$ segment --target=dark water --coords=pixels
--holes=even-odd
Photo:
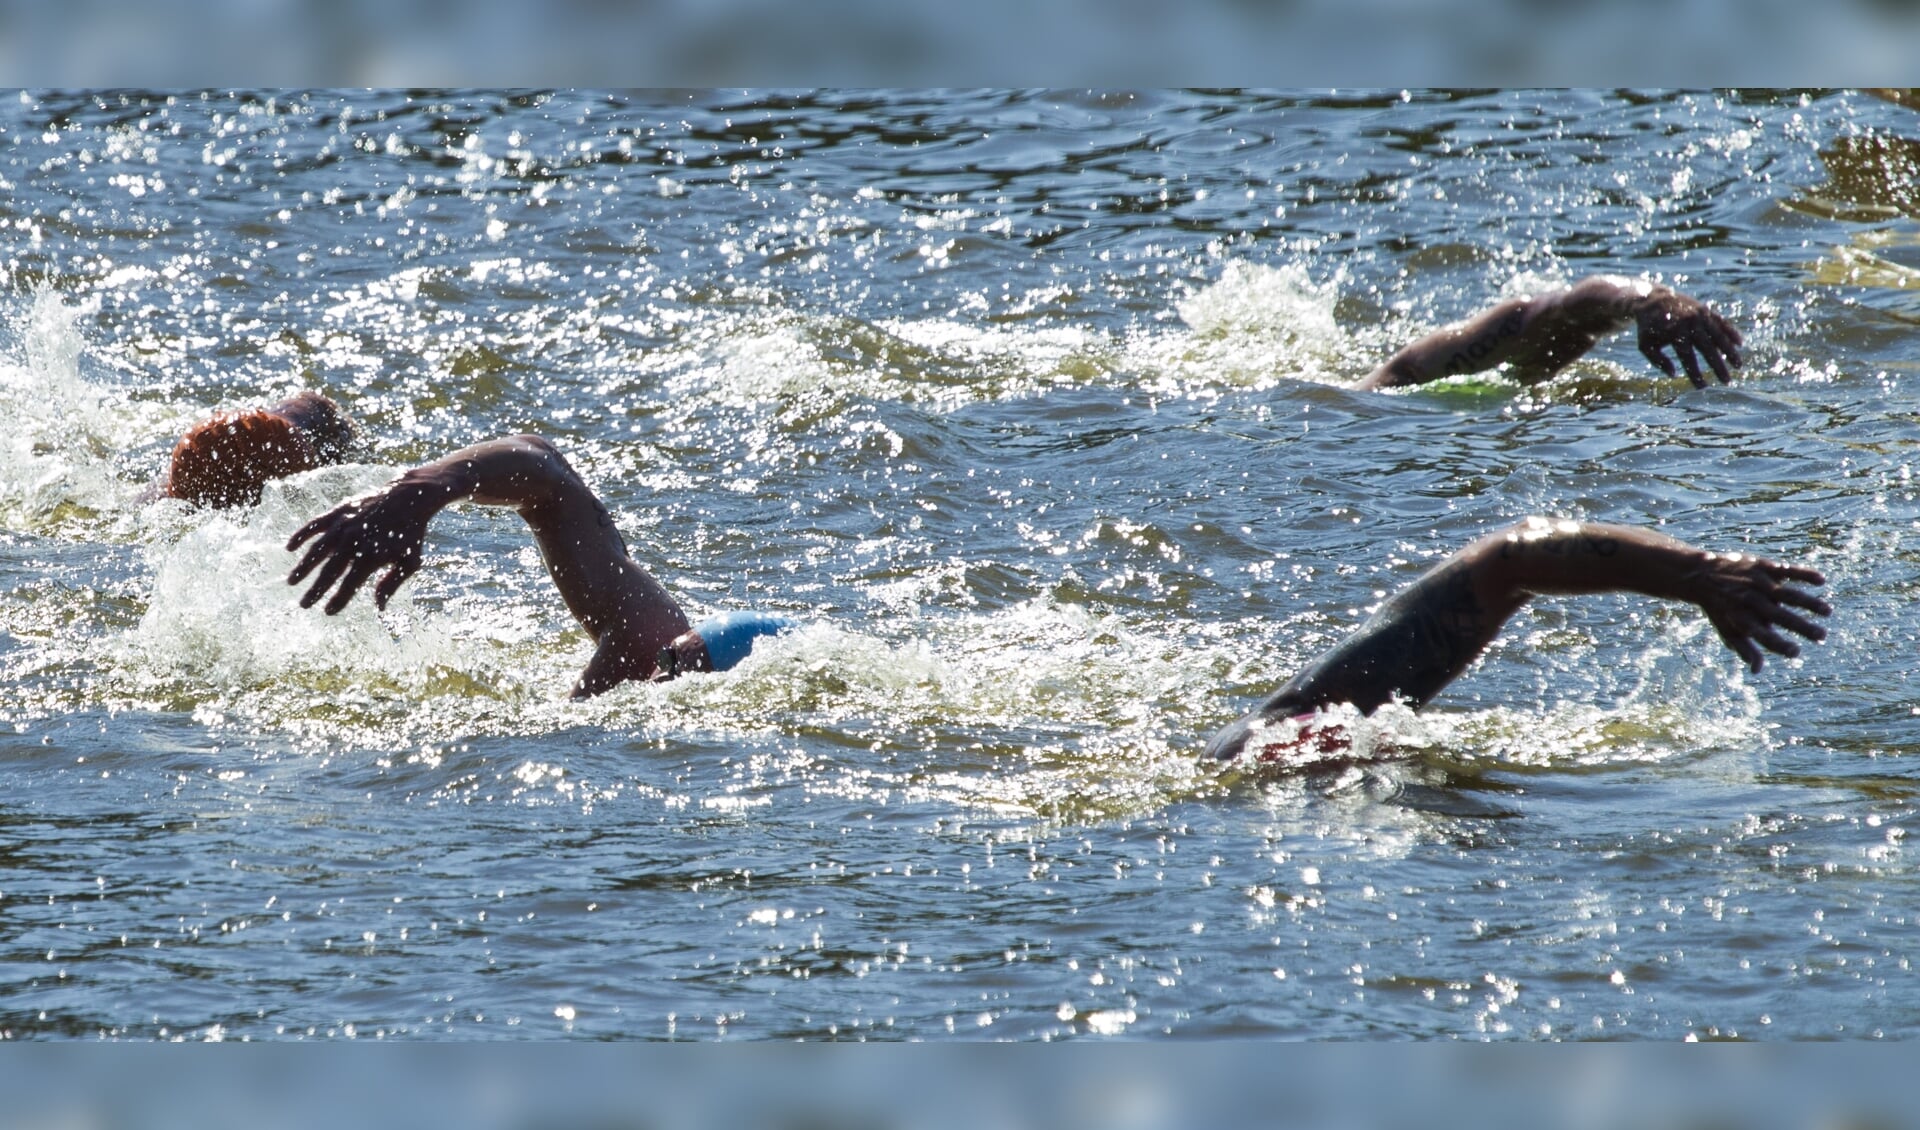
[[[353,94],[257,96],[9,95],[0,106],[0,311],[0,1032],[15,1038],[801,1039],[1851,1037],[1920,1035],[1916,877],[1904,847],[1919,791],[1914,453],[1920,278],[1920,113],[1861,94]],[[1656,525],[1687,540],[1815,563],[1837,607],[1828,643],[1748,676],[1691,609],[1613,597],[1540,603],[1425,714],[1388,711],[1362,733],[1395,754],[1269,776],[1216,775],[1194,764],[1198,745],[1438,556],[1530,512]],[[304,518],[453,446],[516,430],[549,435],[607,498],[636,554],[695,613],[758,606],[809,620],[730,674],[565,701],[586,652],[517,518],[463,507],[438,520],[427,567],[384,617],[361,605],[333,621],[296,608],[280,543]],[[1593,270],[1652,275],[1714,303],[1746,330],[1751,360],[1735,386],[1698,391],[1650,371],[1624,336],[1541,387],[1486,377],[1394,395],[1342,388],[1423,330]],[[340,398],[373,438],[371,459],[276,485],[253,510],[216,515],[136,502],[180,430],[207,413],[307,388]]]

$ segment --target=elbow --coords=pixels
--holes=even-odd
[[[554,443],[540,435],[529,433],[513,437],[514,442],[531,456],[533,473],[546,486],[548,494],[566,490],[568,484],[584,486],[584,482]]]
[[[1567,544],[1582,535],[1582,524],[1576,521],[1539,515],[1532,515],[1495,531],[1469,547],[1461,554],[1468,564],[1480,570],[1494,569],[1542,555],[1559,555]]]
[[[508,442],[546,457],[558,458],[560,453],[557,447],[544,436],[534,433],[522,433],[510,436]]]
[[[534,433],[524,433],[509,437],[506,442],[519,454],[518,466],[521,475],[530,475],[542,480],[555,481],[572,476],[572,468],[556,445],[545,437]]]
[[[1496,532],[1494,536],[1509,545],[1535,544],[1550,545],[1581,536],[1585,525],[1575,520],[1537,515],[1531,515]]]

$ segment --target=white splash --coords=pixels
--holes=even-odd
[[[1161,331],[1138,335],[1130,342],[1126,365],[1143,373],[1150,388],[1169,393],[1221,387],[1268,387],[1283,379],[1346,383],[1365,373],[1371,348],[1341,326],[1334,313],[1344,280],[1313,281],[1302,264],[1268,265],[1228,261],[1217,280],[1176,303],[1187,332],[1168,333]]]
[[[0,358],[0,419],[7,421],[0,433],[0,527],[48,532],[78,511],[95,512],[118,510],[139,488],[121,481],[115,473],[116,459],[142,435],[139,410],[91,385],[81,373],[86,344],[78,326],[85,309],[67,305],[58,294],[42,289],[10,328],[18,346]]]

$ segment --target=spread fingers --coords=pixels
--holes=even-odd
[[[1659,347],[1647,344],[1642,344],[1640,350],[1647,359],[1670,378],[1678,376],[1674,362]]]
[[[342,579],[337,590],[324,608],[327,615],[335,615],[344,609],[374,571],[377,565],[365,559],[360,559],[355,562]]]
[[[353,562],[353,558],[345,554],[336,554],[326,559],[313,583],[300,600],[301,607],[309,608],[319,601]]]
[[[1703,388],[1707,385],[1695,350],[1690,341],[1683,339],[1674,343],[1674,350],[1678,355],[1689,379],[1696,388]]]

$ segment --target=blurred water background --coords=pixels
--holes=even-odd
[[[1914,874],[1916,687],[1915,321],[1920,320],[1920,114],[1899,98],[1850,92],[1390,91],[1343,93],[994,92],[10,94],[0,104],[0,682],[0,1033],[15,1039],[919,1040],[1910,1038],[1920,1033]],[[1694,542],[1811,562],[1830,576],[1833,638],[1748,676],[1692,610],[1615,597],[1540,603],[1424,715],[1388,711],[1365,735],[1394,749],[1365,764],[1221,775],[1194,763],[1197,746],[1436,558],[1530,512],[1657,526]],[[306,518],[454,446],[517,430],[549,435],[605,497],[637,555],[696,613],[755,606],[808,620],[729,674],[566,701],[587,650],[515,517],[459,507],[437,522],[426,568],[384,616],[363,605],[333,620],[296,608],[280,543]],[[1493,375],[1389,395],[1344,389],[1397,346],[1491,302],[1601,271],[1653,276],[1715,304],[1747,332],[1749,364],[1733,386],[1697,391],[1650,371],[1625,336],[1532,389]],[[339,398],[371,438],[366,459],[275,485],[256,508],[217,514],[137,501],[185,426],[307,387]]]

